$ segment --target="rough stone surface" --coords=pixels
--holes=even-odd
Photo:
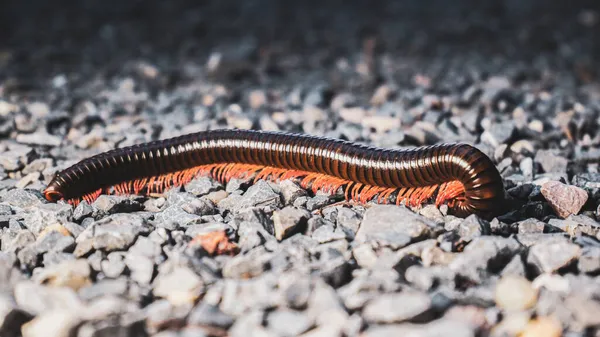
[[[305,337],[436,336],[533,336],[598,337],[600,256],[600,57],[600,11],[592,0],[563,2],[519,1],[490,2],[457,0],[445,7],[442,2],[394,1],[294,1],[256,0],[234,1],[91,1],[47,4],[37,0],[0,2],[0,336],[122,337],[295,336]],[[434,164],[428,172],[410,169],[402,175],[396,151],[450,142],[468,143],[489,157],[502,178],[507,198],[501,213],[489,219],[477,215],[457,216],[451,204],[435,205],[435,197],[418,206],[396,206],[396,190],[383,206],[376,201],[345,200],[345,191],[364,196],[371,188],[354,184],[331,192],[312,188],[338,181],[300,171],[315,167],[370,182],[418,182],[434,173],[451,174],[448,166]],[[271,167],[255,180],[257,166],[214,166],[197,175],[166,174],[152,183],[156,193],[118,194],[108,186],[95,201],[73,204],[47,201],[42,192],[56,174],[89,157],[114,149],[181,136],[163,151],[126,152],[122,158],[106,158],[69,173],[64,185],[67,198],[81,187],[100,188],[99,183],[133,174],[227,160],[295,167],[296,171]],[[231,146],[232,142],[210,142],[202,132],[225,129],[288,132],[332,138],[386,150],[337,151],[350,148],[340,143],[317,140],[314,154],[303,140],[278,147],[280,157],[263,152],[265,136],[240,137],[232,143],[259,145],[248,151],[197,151],[206,145]],[[184,185],[161,190],[162,181],[190,179]],[[477,189],[485,192],[486,180],[472,177]],[[355,170],[355,166],[381,164],[377,170]],[[473,165],[484,163],[467,153],[459,152]],[[305,159],[292,155],[295,151],[311,152]],[[150,180],[136,180],[132,187],[141,188]],[[341,165],[320,158],[327,152]],[[220,173],[217,180],[204,173]]]
[[[542,185],[541,192],[544,197],[559,217],[565,218],[569,216],[569,215],[578,214],[582,207],[586,202],[588,198],[588,193],[584,190],[575,186],[569,186],[559,182],[549,181]]]

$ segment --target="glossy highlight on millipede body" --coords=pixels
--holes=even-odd
[[[238,177],[275,180],[298,179],[303,187],[335,193],[341,189],[347,199],[363,202],[374,200],[380,203],[403,202],[411,206],[418,206],[433,198],[437,206],[447,202],[452,213],[458,216],[476,214],[488,218],[501,214],[505,200],[503,183],[499,173],[492,161],[475,147],[465,144],[440,144],[404,150],[373,147],[336,139],[291,133],[244,130],[211,130],[112,150],[87,158],[57,174],[44,191],[45,198],[52,202],[64,199],[73,204],[85,200],[92,203],[101,193],[138,194],[159,193],[170,187],[183,185],[199,175],[207,174],[222,182]]]

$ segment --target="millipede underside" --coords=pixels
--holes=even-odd
[[[312,190],[315,194],[319,190],[332,195],[341,191],[346,199],[364,203],[376,199],[377,203],[387,204],[392,203],[399,205],[403,203],[412,208],[423,204],[435,196],[435,204],[439,206],[447,202],[451,207],[457,200],[464,198],[465,191],[463,184],[456,180],[434,185],[418,187],[395,188],[368,185],[324,174],[298,170],[291,170],[267,166],[233,163],[224,163],[199,166],[157,176],[148,177],[125,181],[112,186],[105,187],[88,193],[79,198],[67,199],[69,203],[76,206],[82,199],[92,204],[102,193],[123,195],[128,194],[144,195],[153,194],[160,194],[169,188],[185,185],[198,176],[210,176],[223,184],[234,178],[244,179],[253,178],[254,182],[261,179],[273,181],[282,181],[288,179],[298,179],[301,187]]]

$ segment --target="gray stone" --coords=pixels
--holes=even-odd
[[[417,241],[428,237],[436,226],[434,222],[405,208],[391,205],[374,205],[366,211],[356,236],[355,241],[360,243],[370,241],[376,241],[385,244],[389,243],[395,247],[399,248],[407,244],[411,241]]]
[[[579,259],[578,264],[578,268],[580,272],[582,272],[594,275],[600,272],[600,247],[585,247],[582,251],[581,257]]]
[[[574,244],[563,238],[557,238],[540,241],[530,248],[527,261],[529,265],[535,268],[538,273],[554,273],[577,262],[582,253],[582,249],[578,245]]]
[[[16,171],[22,169],[25,165],[26,161],[26,157],[31,153],[32,149],[25,146],[23,146],[18,148],[9,150],[10,151],[4,151],[0,157],[0,165],[7,171]]]
[[[587,235],[593,237],[597,236],[600,232],[600,223],[594,220],[587,216],[583,215],[570,215],[565,219],[550,219],[548,223],[549,226],[560,230],[567,233],[573,237],[581,236],[582,234]]]
[[[76,240],[78,244],[92,238],[93,248],[103,250],[108,252],[115,250],[124,250],[133,244],[139,234],[150,232],[146,226],[143,218],[136,214],[114,214],[97,221],[87,228],[79,236]]]
[[[522,246],[515,239],[487,236],[483,236],[474,239],[471,243],[467,245],[462,254],[459,254],[449,265],[450,269],[456,273],[476,283],[480,283],[488,274],[488,272],[497,272],[504,268],[512,258],[522,250]]]
[[[167,299],[173,306],[191,303],[194,303],[202,293],[204,289],[204,285],[202,279],[193,271],[186,267],[176,267],[168,273],[160,273],[154,281],[153,290],[154,295],[160,297]]]
[[[600,303],[592,298],[576,294],[572,295],[574,296],[568,296],[564,302],[565,307],[570,311],[571,315],[570,317],[573,321],[571,324],[586,328],[596,327],[600,325],[600,317],[598,314],[600,311]]]
[[[39,159],[35,159],[28,164],[23,168],[22,173],[27,175],[28,174],[36,172],[40,172],[40,173],[47,169],[52,167],[53,165],[53,159],[49,158],[37,158]]]
[[[248,251],[269,241],[275,241],[276,239],[265,229],[261,223],[254,221],[244,221],[239,224],[238,231],[239,238],[238,243],[241,251],[244,252]]]
[[[129,252],[125,257],[124,261],[126,265],[130,271],[132,280],[140,284],[149,284],[152,279],[154,271],[154,264],[153,260],[146,256],[139,254]]]
[[[142,210],[142,205],[138,202],[130,198],[125,196],[115,195],[108,195],[102,194],[93,202],[91,206],[97,210],[100,214],[105,215],[117,213],[127,213]]]
[[[317,228],[312,234],[312,238],[316,240],[320,243],[324,243],[333,241],[337,240],[341,240],[346,238],[346,234],[340,230],[336,230],[332,225],[327,224]]]
[[[2,200],[7,204],[11,206],[15,206],[21,208],[26,208],[30,206],[36,205],[40,205],[42,202],[42,196],[31,191],[19,189],[14,189],[8,191],[2,195]]]
[[[107,297],[111,296],[115,296],[119,297],[127,295],[128,287],[128,280],[124,278],[111,279],[105,278],[87,286],[79,289],[78,293],[81,299],[88,301],[99,298]]]
[[[203,196],[215,191],[219,190],[223,188],[221,184],[214,180],[206,176],[202,176],[194,179],[184,186],[186,191],[194,195],[199,196]]]
[[[238,279],[259,276],[269,268],[269,262],[274,256],[274,254],[267,251],[262,247],[257,247],[246,253],[238,255],[226,261],[223,266],[222,273],[224,278],[233,278]]]
[[[370,327],[360,335],[363,337],[387,337],[404,336],[427,337],[445,336],[460,337],[473,337],[478,336],[477,327],[466,321],[460,321],[446,318],[442,318],[425,324],[410,324],[388,325],[382,325]]]
[[[101,269],[104,274],[108,277],[115,278],[119,276],[125,271],[126,265],[124,260],[125,256],[123,252],[113,252],[108,254],[107,259],[101,262]]]
[[[300,273],[289,272],[282,275],[279,279],[279,289],[281,289],[285,302],[290,308],[300,310],[307,306],[311,292],[311,282],[310,278]]]
[[[308,211],[290,206],[288,206],[280,210],[274,212],[273,216],[274,232],[276,238],[280,241],[296,233],[306,231],[306,223],[311,214]]]
[[[1,244],[2,242],[2,251],[10,251],[14,252],[18,251],[35,242],[35,236],[28,230],[20,230],[17,232],[15,232],[14,237],[10,237],[12,236],[10,231],[5,232],[2,236]]]
[[[366,305],[363,311],[363,316],[366,321],[374,323],[391,323],[416,320],[417,321],[425,319],[430,314],[431,304],[431,300],[427,294],[415,292],[402,292],[394,294],[386,294],[373,300]]]
[[[75,239],[71,236],[65,236],[64,234],[57,231],[52,231],[47,234],[40,237],[37,239],[35,248],[38,254],[43,254],[47,252],[61,252],[70,251],[74,248],[75,244]]]
[[[211,326],[227,329],[233,324],[234,320],[232,317],[222,312],[219,307],[205,302],[202,302],[194,308],[190,314],[188,320],[189,324],[193,324]]]
[[[29,269],[32,269],[38,264],[39,260],[39,255],[35,246],[31,245],[23,248],[17,253],[18,260],[20,261],[21,265]]]
[[[14,293],[15,299],[19,307],[34,315],[38,315],[47,312],[58,310],[67,310],[73,312],[80,312],[84,305],[71,288],[63,287],[52,287],[36,284],[30,281],[22,281],[15,286]]]
[[[339,207],[337,214],[337,226],[348,229],[351,233],[356,234],[361,224],[362,218],[358,213],[351,209],[346,207]]]
[[[55,252],[51,251],[44,254],[43,253],[42,259],[42,263],[45,267],[49,267],[54,266],[67,261],[71,261],[76,259],[76,257],[71,253],[59,252]]]
[[[170,230],[174,230],[179,228],[188,226],[191,224],[201,221],[201,217],[195,214],[191,214],[187,212],[180,206],[174,205],[175,206],[170,206],[155,215],[155,218],[153,222],[156,226]]]
[[[471,241],[475,238],[484,235],[491,235],[491,230],[490,223],[480,218],[476,215],[472,214],[462,221],[458,227],[457,230],[462,240],[467,241]]]
[[[343,301],[345,307],[349,310],[355,311],[360,309],[370,301],[376,298],[381,297],[381,293],[395,292],[399,290],[399,277],[398,273],[392,270],[382,270],[368,271],[360,270],[350,282],[338,289],[338,293]]]
[[[518,228],[518,234],[533,233],[543,233],[544,230],[546,225],[545,223],[536,219],[532,218],[518,222],[517,224]]]
[[[351,267],[349,263],[344,256],[339,253],[333,253],[334,258],[329,257],[323,258],[324,254],[321,254],[322,260],[323,260],[318,267],[321,277],[330,285],[337,288],[345,284],[352,279],[351,271]],[[333,249],[326,250],[330,253],[338,251]]]
[[[163,328],[166,326],[181,325],[185,325],[186,318],[189,314],[192,306],[191,304],[177,306],[173,306],[168,300],[158,300],[153,302],[145,308],[147,327],[148,325],[150,334]],[[178,333],[173,337],[181,337]],[[154,337],[161,334],[153,334]],[[204,337],[204,334],[199,335]]]
[[[427,291],[433,288],[441,279],[440,274],[444,273],[446,277],[451,277],[455,274],[447,268],[445,268],[434,266],[427,268],[417,265],[412,265],[406,269],[404,276],[406,280],[410,283],[416,288],[422,291]]]
[[[312,211],[323,208],[323,207],[328,205],[332,203],[333,201],[331,197],[327,195],[319,194],[318,194],[314,196],[314,197],[307,200],[306,205],[307,210]]]
[[[505,267],[502,271],[501,275],[504,276],[508,275],[517,276],[521,276],[525,277],[526,275],[526,270],[525,265],[521,256],[521,255],[516,254],[513,258]]]
[[[592,190],[592,191],[600,189],[600,173],[581,173],[573,176],[572,183],[576,186],[585,189]]]
[[[303,312],[290,310],[278,310],[270,313],[267,319],[267,325],[268,329],[274,332],[279,336],[297,336],[309,329],[313,323],[311,319]]]
[[[263,180],[258,180],[254,185],[250,186],[239,201],[239,204],[235,207],[235,211],[239,211],[251,207],[265,207],[269,206],[278,208],[282,206],[281,197],[277,192],[275,192],[269,183]]]
[[[307,195],[307,192],[291,180],[285,180],[280,182],[279,186],[280,186],[282,198],[285,205],[293,205],[298,198],[302,197]]]
[[[64,204],[47,203],[49,204],[43,204],[31,209],[23,214],[24,218],[22,223],[35,234],[39,234],[43,229],[51,225],[67,223],[70,219],[73,211],[72,206]]]
[[[568,159],[561,156],[554,150],[538,150],[535,155],[534,161],[539,164],[546,173],[559,173],[563,174],[566,173],[568,164]]]
[[[493,123],[488,130],[484,131],[485,135],[481,135],[489,141],[492,146],[498,146],[505,143],[510,140],[513,135],[515,131],[515,126],[514,121],[510,120],[497,123]]]

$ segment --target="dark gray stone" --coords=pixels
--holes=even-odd
[[[219,190],[223,188],[221,184],[214,180],[206,176],[202,176],[194,179],[184,186],[186,191],[194,195],[199,196],[203,196],[215,191]]]
[[[362,217],[358,213],[351,209],[346,207],[339,207],[337,213],[337,226],[348,229],[351,233],[356,234],[360,226],[361,220],[362,222]]]
[[[302,232],[306,232],[306,224],[309,217],[310,219],[310,213],[305,210],[291,206],[288,206],[278,211],[275,211],[273,215],[274,233],[276,238],[280,241],[296,233]]]
[[[258,180],[254,185],[250,186],[239,201],[239,204],[235,207],[235,211],[240,211],[247,208],[252,207],[274,207],[278,208],[282,206],[281,196],[276,192],[273,189],[269,183],[263,180]]]
[[[285,205],[295,205],[296,200],[299,198],[307,195],[307,192],[291,180],[285,180],[279,183],[281,191],[282,198]]]
[[[201,216],[194,214],[187,213],[181,206],[175,205],[174,206],[170,206],[155,215],[154,221],[152,222],[155,226],[169,230],[174,230],[182,227],[186,227],[190,225],[201,221]]]
[[[0,297],[0,336],[17,336],[21,335],[21,326],[31,319],[31,315],[19,308],[12,297],[2,294]]]
[[[127,213],[142,210],[142,204],[126,196],[114,195],[108,195],[102,194],[93,202],[91,206],[98,212],[103,215],[113,214],[118,213]]]
[[[267,231],[261,223],[254,221],[244,221],[239,224],[238,231],[239,241],[238,239],[238,244],[242,252],[246,252],[251,250],[270,241],[276,241],[275,237]]]
[[[307,200],[306,205],[307,210],[312,211],[323,208],[325,206],[330,204],[334,201],[333,200],[330,196],[321,194],[318,194],[314,196],[314,197]]]

